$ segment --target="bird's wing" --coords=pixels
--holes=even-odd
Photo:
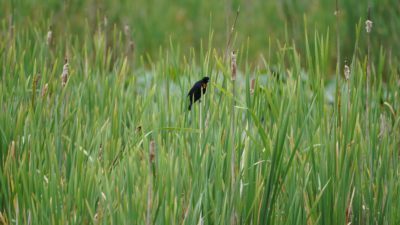
[[[194,89],[194,85],[190,90],[187,96],[193,95]]]
[[[191,96],[195,93],[196,89],[200,89],[201,87],[201,83],[197,82],[196,82],[191,89],[188,94],[188,96]]]

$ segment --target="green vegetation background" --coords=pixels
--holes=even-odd
[[[335,1],[169,1],[153,0],[119,1],[1,0],[0,8],[0,224],[301,224],[341,225],[346,224],[400,224],[400,157],[399,39],[399,0],[371,1],[373,28],[369,36],[364,29],[368,1],[340,0],[340,67],[336,65]],[[240,5],[240,11],[233,48],[237,50],[238,73],[236,82],[231,80],[230,59],[224,55],[228,30]],[[187,93],[193,83],[205,74],[211,77],[207,92],[201,104],[196,103],[191,112],[187,111]],[[366,60],[368,36],[371,40],[371,61]],[[344,76],[344,58],[348,58],[348,77]],[[371,64],[371,78],[366,80],[366,67]],[[52,42],[47,43],[47,34],[51,25]],[[131,39],[135,44],[134,55],[128,47]],[[62,85],[61,74],[65,75],[67,82]],[[124,25],[130,25],[127,33]]]
[[[240,6],[240,16],[237,27],[237,43],[245,43],[250,39],[249,54],[251,59],[256,59],[260,53],[265,53],[269,39],[290,42],[294,41],[300,49],[304,51],[304,17],[306,17],[312,32],[314,27],[321,33],[330,28],[330,32],[334,32],[335,16],[335,0],[306,0],[302,1],[290,0],[271,1],[257,0],[224,0],[220,1],[210,0],[105,0],[45,0],[28,1],[22,0],[3,0],[0,9],[0,17],[7,18],[12,11],[17,28],[28,26],[32,27],[53,25],[57,32],[80,36],[86,32],[89,27],[94,34],[97,28],[97,22],[106,15],[110,24],[115,24],[122,29],[124,25],[130,25],[138,55],[145,53],[156,55],[161,47],[169,45],[170,37],[174,43],[179,43],[185,52],[190,47],[200,48],[200,41],[208,38],[210,30],[214,31],[214,44],[221,47],[225,46],[227,35],[227,29],[232,22],[236,11]],[[374,37],[371,42],[374,49],[384,48],[394,56],[398,57],[400,52],[395,50],[400,48],[400,5],[398,0],[372,0],[372,19],[374,23]],[[355,33],[356,24],[363,22],[367,15],[368,1],[349,0],[351,1],[340,1],[340,34],[342,55],[350,57],[354,51]],[[330,47],[334,47],[335,42],[333,40]]]

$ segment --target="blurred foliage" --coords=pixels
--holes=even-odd
[[[194,0],[137,0],[133,1],[125,0],[116,1],[108,0],[103,1],[99,0],[45,0],[30,1],[26,0],[3,0],[0,4],[0,14],[3,21],[3,27],[8,25],[8,21],[11,15],[17,30],[21,26],[48,26],[52,24],[58,33],[67,33],[77,35],[84,34],[83,30],[88,28],[95,32],[99,24],[106,17],[109,25],[114,25],[122,31],[125,24],[130,26],[137,53],[142,54],[148,53],[154,57],[160,48],[169,44],[170,39],[182,46],[184,52],[188,52],[191,46],[199,50],[202,40],[207,41],[210,31],[214,32],[214,44],[220,51],[225,48],[228,30],[233,22],[236,10],[240,7],[240,14],[237,26],[237,37],[235,43],[238,48],[250,41],[248,48],[250,59],[256,59],[260,53],[265,54],[269,49],[269,41],[281,40],[286,43],[294,42],[300,51],[304,52],[304,21],[308,22],[308,32],[313,35],[315,29],[321,32],[328,31],[335,36],[335,1],[321,0],[310,0],[302,1],[288,0],[274,1],[252,0],[232,0],[218,1],[206,0],[202,1]],[[378,50],[381,46],[393,56],[398,57],[399,53],[391,50],[400,48],[400,32],[398,28],[400,24],[400,4],[398,0],[373,0],[371,3],[374,26],[372,36],[373,48]],[[347,1],[339,0],[340,16],[340,32],[342,56],[350,58],[355,48],[355,28],[358,23],[364,30],[364,22],[367,15],[368,1]],[[330,47],[335,48],[333,40]],[[336,60],[333,54],[331,60]]]

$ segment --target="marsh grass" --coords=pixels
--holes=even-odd
[[[371,81],[368,101],[369,113],[365,114],[366,57],[359,48],[358,42],[365,42],[358,28],[350,67],[351,71],[347,82],[342,81],[343,77],[330,74],[337,65],[331,61],[330,32],[311,34],[306,26],[302,45],[277,42],[275,56],[265,57],[262,64],[252,67],[244,45],[238,52],[236,83],[229,84],[230,70],[219,47],[213,45],[212,34],[200,53],[192,50],[186,55],[171,41],[170,46],[160,49],[157,61],[150,56],[138,56],[139,63],[133,64],[120,41],[124,30],[107,22],[107,30],[101,29],[102,20],[96,32],[87,31],[76,37],[54,33],[53,45],[50,52],[46,41],[47,25],[31,28],[18,27],[14,33],[0,41],[1,54],[0,115],[0,220],[5,224],[199,224],[230,224],[234,217],[236,224],[344,224],[349,221],[353,224],[398,224],[400,220],[399,187],[399,143],[400,132],[398,70],[396,64],[383,76],[388,61],[386,52],[375,55],[377,64],[371,63]],[[196,105],[190,114],[186,110],[186,95],[192,83],[206,74],[210,74],[211,82],[201,104]],[[63,60],[68,49],[69,78],[64,87],[60,84],[60,74],[65,64]],[[369,136],[363,124],[365,120],[369,125]],[[229,129],[232,118],[235,132]],[[340,91],[337,100],[338,91],[347,88],[349,92]],[[235,116],[230,116],[233,108]],[[40,71],[41,79],[36,78]]]

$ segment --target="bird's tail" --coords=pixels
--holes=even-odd
[[[190,112],[191,110],[192,104],[189,104],[188,109]]]

